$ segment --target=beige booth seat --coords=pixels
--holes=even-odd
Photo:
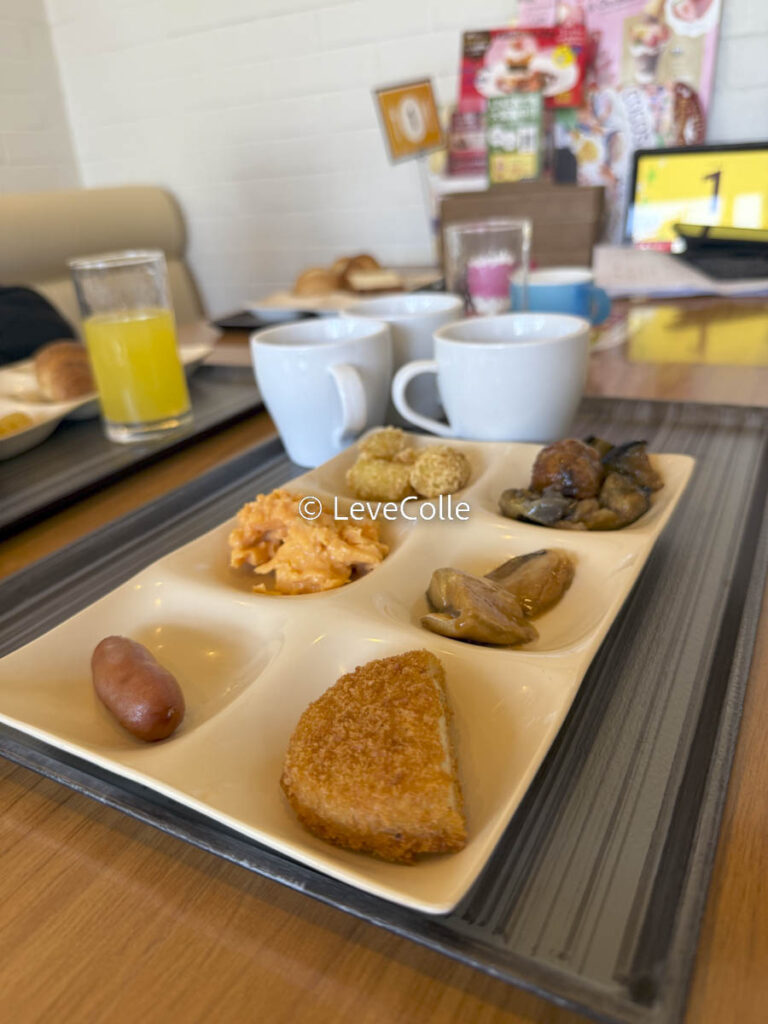
[[[165,252],[169,271],[169,282],[177,321],[181,324],[201,319],[205,315],[198,289],[185,259],[187,239],[183,216],[175,199],[165,189],[149,186],[125,186],[121,187],[0,195],[0,285],[29,285],[43,294],[76,326],[79,320],[76,298],[67,267],[68,258],[126,249],[159,249]]]

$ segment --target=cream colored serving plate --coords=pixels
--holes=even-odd
[[[227,565],[229,522],[183,546],[42,637],[0,661],[0,720],[58,747],[147,786],[301,862],[370,893],[428,913],[451,911],[476,878],[519,804],[566,716],[585,672],[686,486],[694,460],[678,454],[653,457],[666,482],[646,516],[617,533],[565,532],[511,521],[496,513],[498,494],[507,487],[527,485],[537,445],[461,442],[474,470],[469,486],[453,498],[470,504],[469,521],[385,523],[383,533],[392,550],[382,565],[357,582],[329,593],[294,597],[258,595]],[[333,847],[307,833],[292,814],[279,786],[283,755],[300,713],[343,674],[366,661],[421,647],[434,651],[445,667],[468,819],[469,842],[459,854],[426,857],[413,866],[396,865]],[[424,593],[433,570],[446,565],[484,573],[510,557],[546,546],[567,550],[576,559],[576,580],[559,605],[536,621],[540,639],[524,648],[496,649],[460,643],[425,631],[418,622],[427,607]],[[175,736],[159,744],[141,744],[117,726],[93,695],[89,658],[98,641],[110,634],[124,634],[147,645],[183,684],[188,715]],[[356,453],[351,450],[286,485],[296,493],[351,499],[343,478]]]

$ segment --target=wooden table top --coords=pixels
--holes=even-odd
[[[582,1018],[192,847],[0,758],[0,1016],[17,1024],[45,1019],[64,1022],[121,1021],[346,1021],[527,1022],[573,1024]],[[768,723],[768,601],[764,600],[758,639],[688,1007],[689,1024],[747,1024],[765,1020],[768,1001],[768,760],[764,752]],[[0,545],[0,578],[243,451],[273,431],[267,415],[262,413],[194,444],[19,533]],[[636,363],[622,346],[592,356],[588,390],[592,394],[768,405],[768,368]]]

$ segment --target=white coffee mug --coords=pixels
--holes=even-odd
[[[370,320],[337,317],[296,322],[254,333],[249,341],[256,380],[266,407],[276,425],[291,460],[302,467],[315,467],[340,452],[365,430],[384,424],[392,372],[391,339],[387,325]]]
[[[582,395],[586,379],[589,348],[589,321],[568,315],[520,313],[462,320],[435,331],[435,360],[415,361],[398,370],[393,381],[392,396],[397,410],[414,425],[441,436],[488,440],[550,441],[566,436]],[[405,394],[409,380],[423,373],[436,374],[440,394],[449,424],[422,416],[408,405]]]
[[[433,335],[438,328],[459,319],[463,315],[464,303],[460,297],[444,293],[416,292],[360,300],[348,305],[343,315],[361,316],[385,322],[389,325],[392,338],[394,371],[412,360],[432,358],[434,351]],[[416,381],[409,390],[409,399],[419,414],[433,418],[443,415],[435,381],[429,378]],[[402,426],[407,424],[391,405],[387,419]]]

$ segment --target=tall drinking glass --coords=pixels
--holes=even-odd
[[[510,278],[515,274],[524,284],[527,279],[530,257],[531,223],[528,219],[494,217],[470,222],[460,222],[448,225],[444,232],[445,248],[444,255],[446,290],[464,298],[466,313],[470,315],[497,315],[510,310]]]
[[[74,259],[69,262],[81,312],[83,337],[88,350],[100,399],[106,434],[113,441],[124,443],[152,439],[190,423],[192,418],[188,388],[178,349],[174,318],[168,292],[166,261],[161,251],[131,251]]]

